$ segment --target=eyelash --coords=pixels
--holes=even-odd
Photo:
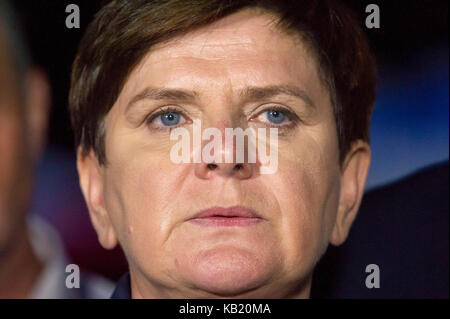
[[[265,112],[272,111],[278,111],[284,113],[291,123],[287,124],[282,124],[264,123],[265,126],[276,128],[284,129],[288,129],[297,126],[301,120],[294,112],[290,110],[285,107],[277,106],[272,106],[266,108],[262,110],[250,119],[250,121],[255,118],[256,118]],[[164,106],[155,112],[150,114],[145,120],[146,125],[150,126],[153,121],[163,114],[172,112],[176,113],[180,113],[181,117],[187,118],[183,111],[175,107],[171,106]],[[175,128],[180,126],[185,123],[177,125],[168,127],[160,128],[153,128],[159,130],[166,130]]]
[[[146,119],[145,121],[147,126],[150,126],[152,122],[160,116],[166,113],[171,113],[171,112],[175,113],[179,113],[182,117],[186,118],[183,111],[175,107],[171,106],[164,106],[155,112],[150,114]],[[180,125],[169,126],[171,127],[159,128],[155,128],[153,129],[159,130],[163,130],[176,128],[184,124],[178,124]]]
[[[270,111],[278,111],[284,113],[291,123],[285,124],[281,124],[265,123],[266,126],[275,128],[284,129],[288,129],[297,126],[300,121],[300,118],[292,111],[285,107],[277,106],[272,106],[266,108],[261,111],[256,115],[252,117],[252,119],[257,117],[261,115],[262,113]]]

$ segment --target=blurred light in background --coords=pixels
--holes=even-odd
[[[406,69],[396,69],[392,67],[385,69],[381,66],[376,106],[373,114],[371,132],[372,160],[367,189],[396,179],[425,166],[448,159],[449,153],[449,62],[448,42],[439,47],[428,49],[424,54],[414,57],[410,66]]]

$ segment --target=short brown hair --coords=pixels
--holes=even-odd
[[[84,155],[93,149],[100,163],[106,164],[103,119],[115,102],[130,73],[146,54],[152,46],[213,22],[221,18],[246,8],[260,8],[276,15],[278,25],[283,31],[296,32],[304,38],[312,49],[318,62],[322,80],[329,90],[337,127],[341,163],[353,142],[359,139],[369,142],[370,118],[375,100],[376,80],[376,68],[366,37],[352,11],[337,0],[196,0],[192,1],[178,0],[113,0],[99,11],[90,25],[81,41],[77,55],[73,65],[69,103],[70,114],[75,136],[76,147],[81,146]]]

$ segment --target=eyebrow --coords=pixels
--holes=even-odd
[[[278,95],[289,95],[303,100],[309,107],[316,107],[313,101],[306,92],[306,91],[298,87],[291,85],[271,85],[273,86],[257,87],[247,87],[239,92],[240,97],[247,102],[269,99]],[[173,100],[191,102],[197,99],[199,95],[198,92],[189,90],[169,88],[147,87],[131,99],[127,106],[127,110],[134,104],[142,100]]]
[[[272,85],[274,86],[258,87],[250,87],[246,88],[240,92],[242,98],[248,101],[254,101],[268,99],[274,97],[278,95],[287,95],[295,97],[303,100],[307,105],[311,107],[315,107],[315,104],[306,91],[298,87],[291,85]]]
[[[153,100],[168,100],[187,101],[191,101],[195,100],[198,96],[198,92],[181,89],[163,88],[152,87],[148,87],[133,97],[130,101],[127,106],[127,110],[134,104],[139,101],[148,99]]]

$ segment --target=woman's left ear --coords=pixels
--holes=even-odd
[[[360,139],[352,144],[350,151],[348,152],[342,165],[341,182],[341,187],[338,210],[334,226],[331,234],[330,243],[337,246],[343,243],[347,237],[351,226],[356,216],[360,206],[363,195],[371,159],[371,150],[369,144]]]

